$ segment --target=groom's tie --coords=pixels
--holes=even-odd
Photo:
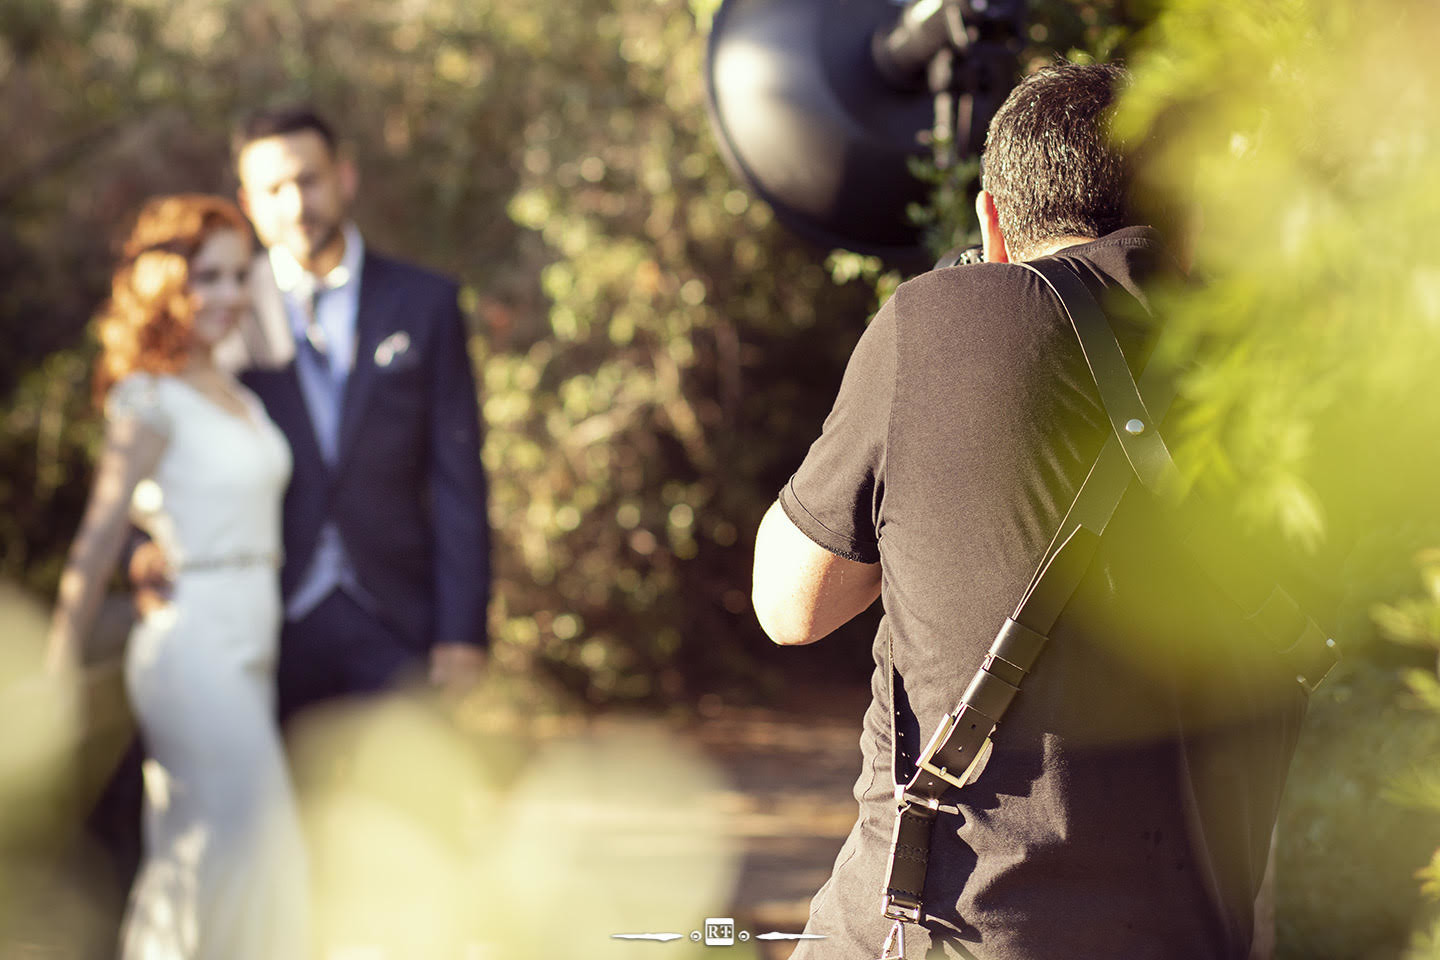
[[[308,294],[301,294],[301,303],[304,314],[304,341],[311,374],[308,393],[317,439],[326,460],[332,463],[337,459],[340,414],[345,372],[333,356],[332,341],[319,318],[318,305],[327,288],[318,283]]]
[[[330,354],[330,338],[326,333],[318,318],[318,306],[320,298],[325,289],[322,284],[317,283],[307,294],[302,294],[301,299],[305,323],[304,333],[305,339],[317,359],[321,360],[324,368],[333,375],[333,366]]]

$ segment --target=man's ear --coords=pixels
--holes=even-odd
[[[353,157],[348,150],[342,150],[337,159],[339,177],[347,205],[352,204],[358,192],[359,176],[358,168]]]
[[[1010,263],[1006,241],[999,225],[998,212],[992,196],[986,190],[980,190],[976,197],[976,212],[982,235],[982,246],[986,262],[1001,263]]]
[[[238,205],[247,218],[253,222],[253,218],[248,198],[248,195],[243,186],[236,188],[236,200]]]

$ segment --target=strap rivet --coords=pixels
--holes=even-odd
[[[1125,423],[1124,428],[1126,432],[1132,435],[1139,435],[1143,433],[1145,429],[1145,423],[1138,419],[1130,419]]]

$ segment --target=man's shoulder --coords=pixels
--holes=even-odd
[[[943,267],[925,272],[901,284],[899,289],[917,293],[939,290],[948,294],[959,290],[1015,287],[1023,282],[1029,271],[1019,264],[984,262]]]
[[[899,286],[893,296],[897,324],[903,327],[923,329],[937,324],[944,326],[986,324],[991,320],[1012,322],[1017,313],[1032,309],[1042,302],[1040,281],[1031,271],[1017,264],[1001,263],[982,263],[947,267],[930,271],[909,280]]]
[[[427,289],[453,296],[460,282],[455,278],[429,268],[379,252],[367,246],[363,270],[388,284],[394,284],[421,289]]]

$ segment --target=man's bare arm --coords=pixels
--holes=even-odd
[[[752,602],[761,625],[776,644],[808,644],[820,639],[868,608],[880,594],[881,564],[867,564],[842,558],[817,545],[798,529],[776,502],[767,512],[757,534]]]

